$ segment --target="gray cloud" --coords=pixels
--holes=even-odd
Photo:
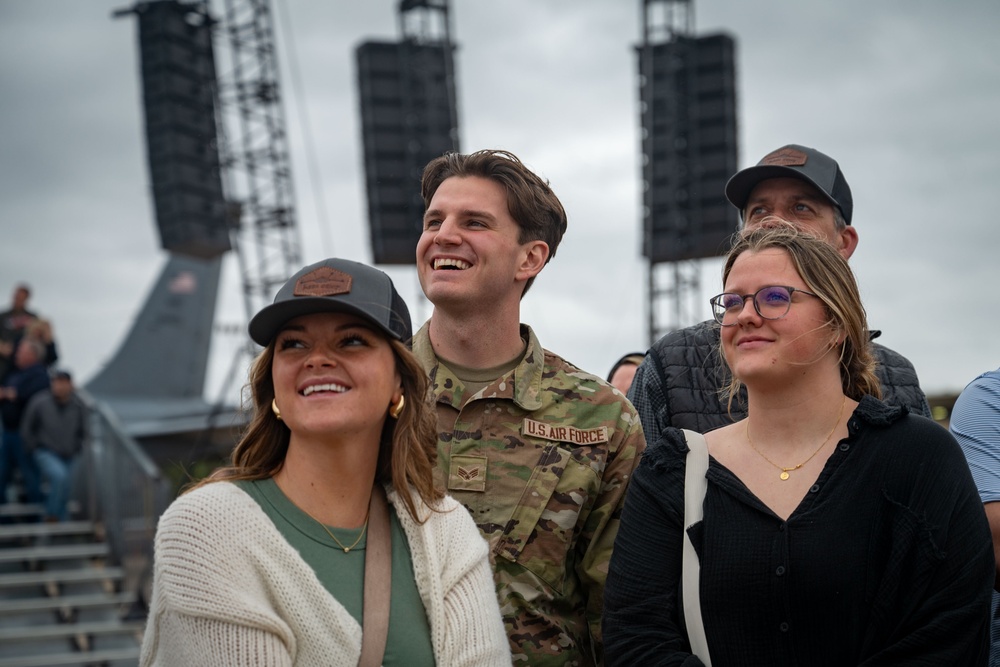
[[[930,0],[843,0],[836,2],[702,0],[695,5],[698,32],[730,31],[738,40],[741,164],[750,165],[773,148],[792,142],[815,146],[839,159],[854,190],[861,246],[853,259],[873,325],[885,331],[882,341],[911,357],[929,391],[956,390],[981,371],[1000,365],[991,289],[1000,278],[995,257],[1000,237],[989,198],[1000,175],[1000,62],[989,53],[1000,26],[1000,4],[986,0],[941,3]],[[66,363],[86,377],[110,357],[162,263],[148,195],[134,21],[109,19],[121,1],[7,0],[0,5],[0,211],[5,237],[0,249],[0,299],[18,279],[35,284],[34,306],[54,320]],[[644,299],[646,270],[638,252],[639,165],[634,46],[640,41],[639,2],[510,0],[502,3],[452,0],[463,148],[508,147],[550,180],[571,215],[565,243],[524,302],[524,320],[535,326],[544,345],[600,376],[625,351],[647,347]],[[353,50],[365,39],[397,39],[395,1],[356,3],[286,0],[276,5],[304,260],[313,261],[330,252],[369,261]],[[390,269],[416,314],[428,315],[410,268]],[[704,299],[718,291],[718,261],[705,261],[701,275]],[[219,319],[239,319],[239,291],[228,283]],[[224,340],[219,344],[220,368],[229,363]],[[296,61],[301,92],[289,74]],[[309,150],[320,169],[310,173]]]

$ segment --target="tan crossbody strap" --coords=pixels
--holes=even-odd
[[[388,630],[391,593],[391,541],[389,511],[385,491],[381,484],[375,483],[370,499],[368,534],[366,546],[362,628],[362,643],[359,667],[381,667],[384,655]]]

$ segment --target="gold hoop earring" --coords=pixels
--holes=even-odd
[[[271,409],[277,419],[281,422],[282,418],[281,413],[276,403],[276,399],[272,399]]]
[[[391,406],[389,412],[390,416],[395,419],[399,417],[403,410],[405,405],[405,396],[401,395],[399,400],[396,404]]]

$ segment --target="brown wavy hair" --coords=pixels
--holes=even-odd
[[[422,174],[421,189],[425,210],[429,207],[434,194],[443,181],[451,177],[480,177],[494,181],[504,189],[509,213],[519,227],[519,244],[540,240],[548,245],[549,253],[546,263],[552,259],[567,228],[567,215],[562,204],[547,182],[526,167],[517,156],[507,151],[495,149],[486,149],[467,154],[449,152],[433,160],[426,165]],[[522,298],[534,281],[534,276],[526,282]]]
[[[881,387],[875,372],[875,360],[872,352],[866,314],[855,277],[847,262],[830,243],[786,223],[752,230],[736,236],[723,268],[723,284],[727,280],[736,259],[745,252],[759,252],[766,249],[777,248],[787,253],[800,276],[807,286],[825,305],[829,319],[825,324],[846,335],[840,351],[840,371],[843,393],[855,401],[868,394],[881,399]],[[730,374],[730,384],[723,389],[723,395],[728,396],[730,404],[739,393],[741,382]],[[725,359],[720,350],[720,358]]]
[[[407,347],[394,339],[386,338],[391,347],[406,399],[404,408],[397,419],[387,417],[381,434],[376,475],[377,483],[390,483],[397,491],[411,517],[420,524],[427,518],[420,516],[407,488],[412,488],[426,505],[433,507],[444,495],[433,480],[437,454],[436,416],[429,397],[429,381],[424,370]],[[275,394],[271,370],[275,343],[273,339],[251,364],[248,386],[252,419],[231,455],[231,465],[221,468],[191,488],[217,481],[258,480],[272,477],[281,469],[289,446],[290,430],[272,413],[271,404]]]

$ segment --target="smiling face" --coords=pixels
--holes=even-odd
[[[509,213],[504,188],[490,179],[478,177],[450,177],[443,181],[433,196],[424,217],[423,232],[418,242],[416,254],[419,280],[425,295],[437,307],[465,307],[519,300],[527,281],[541,270],[548,255],[547,245],[541,241],[519,242],[520,228]]]
[[[722,327],[721,333],[723,353],[734,376],[749,386],[772,381],[783,383],[806,376],[831,363],[836,371],[838,357],[835,348],[836,338],[824,304],[819,298],[795,291],[788,314],[782,319],[766,320],[757,313],[750,298],[746,299],[735,326]],[[777,285],[811,291],[798,273],[786,250],[775,248],[768,248],[757,252],[745,251],[735,259],[725,283],[724,292],[745,295],[752,294],[763,287]]]
[[[276,401],[283,421],[290,431],[292,445],[298,439],[350,438],[362,442],[371,442],[376,449],[390,404],[398,401],[401,393],[401,383],[392,349],[386,337],[362,318],[344,313],[318,313],[294,318],[284,325],[275,338],[273,359],[271,369]]]

